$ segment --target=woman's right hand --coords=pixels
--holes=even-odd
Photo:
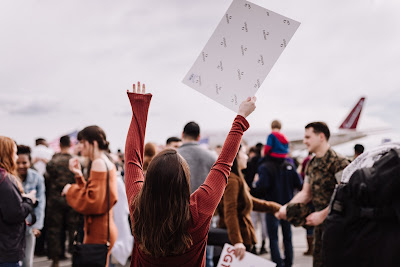
[[[36,197],[36,190],[34,190],[30,191],[30,192],[26,194],[22,194],[23,197],[31,199],[32,203],[35,204],[37,200]]]
[[[81,165],[78,158],[76,156],[75,158],[71,158],[69,161],[69,167],[70,171],[74,173],[75,176],[82,176]]]
[[[244,101],[240,104],[239,108],[238,115],[240,115],[246,118],[249,115],[255,110],[256,106],[255,107],[256,98],[254,95],[253,97],[249,97]]]
[[[238,258],[239,261],[243,259],[245,255],[246,249],[246,248],[243,243],[237,243],[234,245],[234,249],[236,258]]]
[[[137,84],[137,88],[135,84],[133,84],[133,88],[132,92],[138,94],[143,94],[147,93],[145,91],[145,84],[142,84],[142,87],[141,84],[138,80]],[[127,90],[128,93],[131,91]]]
[[[283,207],[282,205],[279,211],[278,211],[274,214],[277,219],[280,220],[287,220],[286,213],[286,209],[287,205],[283,205]]]

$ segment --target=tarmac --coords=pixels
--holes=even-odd
[[[306,236],[306,232],[304,228],[300,227],[297,228],[292,226],[292,238],[294,254],[294,258],[293,267],[308,267],[312,266],[312,256],[303,256],[303,252],[307,250]],[[39,257],[35,256],[33,264],[34,267],[46,267],[51,266],[51,260],[48,260],[47,257]],[[60,262],[60,267],[66,267],[72,266],[71,259],[71,255],[67,254],[67,259]],[[270,260],[270,253],[267,253],[260,256],[269,260]],[[282,241],[282,237],[280,234],[280,243],[283,247]],[[129,262],[124,266],[129,266]],[[269,246],[267,246],[267,250],[269,251]],[[258,237],[260,234],[257,230]],[[257,244],[258,249],[260,244]],[[259,241],[262,238],[258,238]]]

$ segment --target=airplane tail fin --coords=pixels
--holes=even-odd
[[[360,99],[340,126],[339,129],[350,129],[355,130],[357,126],[360,115],[365,101],[365,97],[360,98]]]

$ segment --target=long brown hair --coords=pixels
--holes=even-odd
[[[139,242],[142,251],[155,257],[159,257],[182,254],[193,244],[192,238],[188,232],[188,225],[191,219],[190,208],[190,172],[189,167],[185,160],[173,149],[166,149],[155,156],[148,167],[144,184],[140,192],[134,200],[134,217],[133,232],[135,240]]]
[[[0,167],[4,169],[7,173],[11,174],[10,176],[13,181],[18,187],[21,193],[23,193],[23,188],[20,181],[17,177],[17,170],[16,172],[17,167],[16,163],[13,157],[15,152],[16,144],[11,138],[3,136],[0,136]]]
[[[237,175],[238,176],[243,178],[243,175],[242,170],[239,170],[237,157],[238,157],[240,151],[242,147],[241,143],[239,147],[239,148],[234,160],[231,168],[231,172]]]

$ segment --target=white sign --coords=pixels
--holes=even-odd
[[[184,78],[183,83],[223,105],[236,112],[241,102],[249,96],[253,96],[259,88],[296,31],[300,23],[244,0],[234,0],[211,37],[190,70]]]
[[[242,266],[251,267],[276,267],[276,263],[272,262],[260,257],[248,252],[246,252],[244,258],[240,261],[238,260],[234,254],[234,249],[233,245],[225,244],[220,257],[217,267],[238,267]]]

